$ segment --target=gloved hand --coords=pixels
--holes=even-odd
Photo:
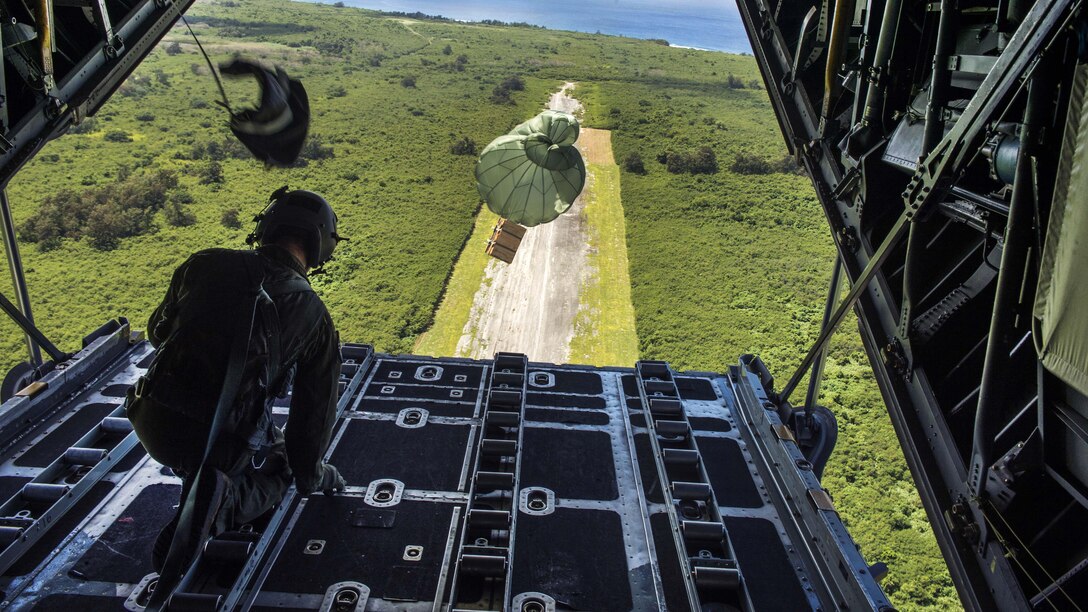
[[[322,464],[323,472],[320,485],[321,491],[328,496],[333,496],[336,491],[343,491],[346,486],[346,481],[339,472],[336,467],[330,464]]]

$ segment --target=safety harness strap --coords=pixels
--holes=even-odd
[[[255,298],[248,309],[239,313],[237,326],[233,337],[223,385],[220,392],[201,464],[181,508],[178,524],[156,588],[146,609],[150,611],[159,611],[164,606],[182,578],[190,557],[204,543],[199,540],[207,536],[213,527],[224,498],[224,492],[217,482],[221,476],[208,461],[219,440],[229,414],[235,409],[234,404],[240,388],[257,317],[261,317],[268,340],[269,355],[265,370],[266,381],[271,390],[279,377],[281,338],[278,316],[272,297],[313,290],[302,276],[265,285],[258,253],[252,253],[243,259],[249,287]],[[264,409],[256,435],[268,435],[272,422],[272,398],[266,398]]]

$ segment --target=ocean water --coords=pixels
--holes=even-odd
[[[507,0],[343,0],[347,5],[385,11],[418,12],[465,21],[495,19],[508,22],[524,22],[555,29],[593,32],[647,39],[652,38],[666,39],[672,45],[738,53],[750,53],[751,49],[735,3],[728,0]],[[309,0],[328,2],[333,0]]]

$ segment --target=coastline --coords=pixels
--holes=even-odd
[[[605,35],[643,40],[667,40],[672,47],[695,50],[750,55],[751,50],[738,13],[726,9],[709,15],[693,11],[640,10],[616,8],[611,2],[588,8],[580,5],[577,19],[568,18],[563,0],[551,11],[540,11],[526,3],[483,0],[448,3],[435,0],[342,0],[344,6],[386,13],[414,13],[461,24],[478,24],[493,21],[513,26],[528,26],[553,30]],[[337,4],[336,0],[300,0],[308,3]]]

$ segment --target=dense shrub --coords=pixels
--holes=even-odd
[[[516,103],[511,96],[511,92],[510,90],[499,85],[494,88],[490,99],[493,104],[513,105]]]
[[[523,79],[516,75],[511,75],[503,80],[492,90],[491,101],[496,104],[511,105],[515,104],[511,94],[512,91],[523,91],[526,87]]]
[[[500,86],[513,91],[523,91],[525,88],[525,84],[523,79],[515,74],[503,80],[500,84]]]
[[[170,42],[165,48],[165,52],[169,55],[177,55],[182,53],[181,45],[177,42]]]
[[[475,155],[477,151],[477,145],[472,139],[467,136],[463,136],[458,140],[450,145],[450,153],[456,155]]]
[[[80,123],[71,125],[69,128],[69,133],[74,134],[84,134],[96,131],[98,124],[98,120],[93,117],[87,117]]]
[[[743,80],[730,73],[727,77],[727,86],[731,89],[744,89],[746,86]]]
[[[416,88],[416,76],[406,76],[401,79],[401,83],[402,87],[409,88]]]
[[[804,174],[804,170],[798,165],[793,157],[788,155],[777,160],[771,161],[756,155],[742,152],[737,154],[730,168],[734,173],[746,175],[763,175],[775,173],[792,174]]]
[[[730,168],[735,173],[747,175],[761,175],[770,174],[775,171],[773,166],[765,159],[756,155],[745,153],[738,153],[735,158]]]
[[[123,143],[132,142],[132,138],[127,132],[120,130],[110,130],[105,133],[103,137],[106,141]]]
[[[148,113],[142,113],[135,116],[136,120],[143,122],[151,122],[155,120],[155,115]]]
[[[668,172],[676,174],[684,173],[697,174],[712,174],[718,171],[718,166],[716,156],[712,149],[706,145],[693,152],[669,152],[665,154],[665,164]]]
[[[216,160],[211,160],[198,171],[199,183],[207,185],[216,185],[221,184],[224,180],[221,163]]]
[[[189,208],[188,204],[192,203],[192,197],[186,192],[180,191],[172,194],[168,199],[164,207],[164,216],[167,223],[173,227],[185,227],[193,225],[197,222],[197,217]]]
[[[442,50],[442,53],[447,56],[452,54],[452,49],[451,45],[447,44]]]
[[[347,95],[347,91],[344,87],[340,85],[335,86],[331,87],[328,93],[328,97],[332,98],[336,98],[343,97]]]
[[[143,234],[154,229],[153,216],[166,204],[169,192],[177,187],[177,177],[175,173],[163,170],[141,176],[132,176],[126,171],[118,170],[119,180],[101,187],[88,189],[81,193],[71,190],[63,190],[45,198],[35,213],[20,226],[19,235],[22,240],[38,244],[41,250],[49,250],[59,247],[63,239],[79,239],[86,236],[94,248],[104,250],[116,248],[122,238]]]
[[[631,152],[623,159],[623,168],[630,172],[638,174],[646,174],[644,163],[638,152]]]
[[[225,227],[229,229],[239,229],[242,227],[242,223],[239,217],[239,210],[236,208],[229,208],[223,212],[220,219],[220,223]]]

